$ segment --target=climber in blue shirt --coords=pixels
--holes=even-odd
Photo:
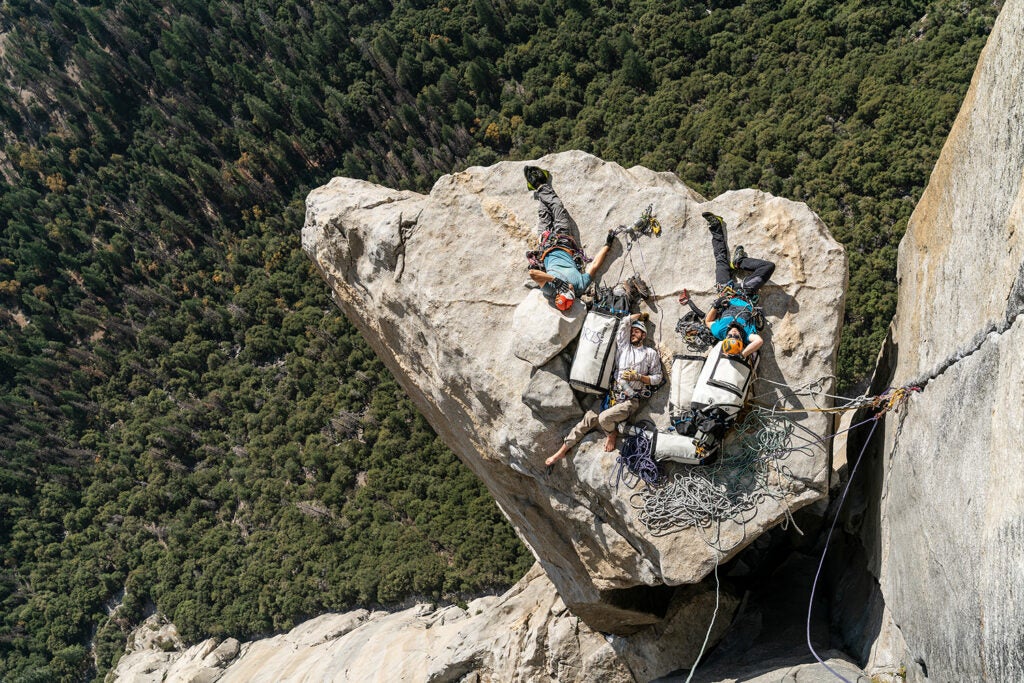
[[[561,311],[570,308],[576,295],[582,294],[590,284],[594,275],[606,259],[614,240],[614,232],[610,231],[606,242],[591,261],[582,250],[578,228],[552,187],[550,172],[535,166],[525,166],[524,171],[528,189],[534,191],[534,198],[541,202],[538,211],[539,222],[538,233],[539,243],[536,249],[526,253],[530,265],[529,276],[555,304]]]
[[[729,257],[725,225],[721,217],[709,212],[701,214],[708,223],[716,265],[716,281],[720,289],[731,288],[736,294],[719,297],[706,315],[690,300],[686,291],[680,298],[680,303],[689,305],[692,310],[704,319],[705,324],[716,339],[725,341],[729,337],[740,340],[740,355],[746,358],[755,353],[763,344],[763,338],[757,332],[754,309],[751,299],[773,274],[776,265],[772,262],[747,256],[743,247],[738,245],[730,261]],[[733,277],[733,270],[750,270],[750,275],[737,282]]]

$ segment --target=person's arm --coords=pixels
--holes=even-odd
[[[652,385],[657,385],[661,383],[663,379],[663,370],[660,359],[656,350],[651,359],[648,370],[648,374],[643,376],[641,379],[645,384]]]
[[[616,335],[619,348],[624,348],[630,344],[630,335],[631,337],[630,327],[631,323],[641,318],[647,320],[649,316],[645,311],[637,314],[632,314],[625,317],[621,320]]]
[[[630,344],[630,330],[631,317],[627,316],[620,320],[616,333],[616,340],[618,349],[621,349]],[[619,356],[619,351],[617,350],[615,355]]]
[[[600,248],[595,257],[586,269],[585,272],[593,278],[596,274],[603,264],[609,253],[614,240],[614,233],[610,232],[605,244]]]
[[[752,334],[748,336],[748,341],[741,352],[741,356],[746,359],[747,358],[758,351],[763,344],[763,338],[757,334]]]
[[[705,325],[710,328],[711,324],[718,319],[721,313],[728,305],[728,298],[721,297],[712,304],[705,318]]]

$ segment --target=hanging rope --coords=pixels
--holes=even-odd
[[[661,232],[661,224],[653,214],[653,205],[648,205],[640,217],[629,226],[621,225],[612,231],[623,238],[624,252],[617,282],[622,282],[625,269],[628,262],[635,277],[640,272],[633,259],[633,249],[635,246],[642,265],[643,281],[649,290],[649,297],[657,300],[657,295],[653,287],[652,282],[640,242],[640,236],[659,236]],[[664,311],[659,308],[659,318],[657,322],[657,341],[660,345],[663,326]]]
[[[827,665],[814,649],[810,635],[814,598],[834,530],[859,465],[872,439],[880,420],[890,411],[897,412],[909,399],[912,394],[922,390],[918,386],[906,386],[887,390],[877,397],[873,397],[870,403],[874,410],[873,415],[859,425],[871,422],[872,427],[857,456],[836,506],[836,511],[827,535],[821,557],[812,585],[808,607],[806,629],[806,639],[809,650],[818,662],[838,679],[847,683],[851,682]]]
[[[703,656],[706,648],[719,610],[720,598],[720,583],[718,575],[719,559],[716,554],[715,561],[714,574],[716,587],[715,596],[716,594],[715,606],[707,632],[701,649],[691,668],[685,683],[690,683],[699,663]]]

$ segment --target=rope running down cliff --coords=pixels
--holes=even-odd
[[[782,398],[772,407],[755,405],[735,431],[741,443],[710,466],[689,467],[675,473],[669,483],[657,486],[647,486],[631,496],[631,502],[639,519],[655,537],[690,527],[698,528],[707,545],[725,554],[746,541],[746,524],[756,516],[758,507],[769,499],[785,509],[787,525],[793,521],[785,501],[793,475],[785,460],[793,453],[811,456],[815,448],[822,448],[834,437],[868,423],[875,417],[828,436],[819,436],[799,424],[789,413],[825,412],[834,413],[868,407],[879,416],[903,403],[916,387],[894,389],[877,396],[859,396],[838,407],[819,406],[818,398],[840,399],[821,392],[829,378],[822,378],[790,392],[792,396],[811,396],[816,408],[781,408]],[[742,536],[735,544],[724,548],[721,543],[722,523],[728,520],[743,526]]]

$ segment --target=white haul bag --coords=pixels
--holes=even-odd
[[[693,393],[705,361],[704,356],[694,355],[674,355],[671,373],[669,401],[669,409],[670,415],[679,415],[689,409]]]
[[[738,355],[728,355],[721,352],[721,341],[711,349],[698,378],[691,400],[691,406],[698,409],[713,405],[717,406],[731,415],[737,415],[743,407],[756,365]]]
[[[610,389],[616,349],[616,332],[620,320],[617,316],[593,310],[587,314],[580,334],[576,351],[570,371],[569,382],[574,389],[591,393],[602,394]]]

